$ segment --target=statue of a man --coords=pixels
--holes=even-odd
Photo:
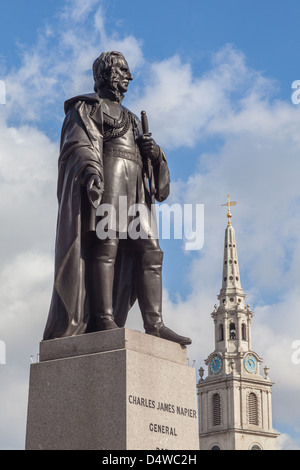
[[[190,339],[177,334],[164,325],[162,317],[162,280],[161,276],[163,255],[152,223],[151,200],[155,197],[160,203],[169,196],[169,171],[164,153],[134,114],[121,104],[132,76],[124,56],[118,52],[107,52],[100,55],[93,64],[94,86],[95,93],[75,97],[65,102],[66,115],[61,134],[61,148],[58,167],[58,184],[57,193],[59,206],[57,226],[55,261],[55,278],[51,305],[43,339],[48,339],[123,327],[129,310],[137,298],[140,308],[146,333],[186,345],[191,343]],[[140,237],[131,237],[128,228],[132,220],[132,214],[124,213],[123,201],[126,200],[126,208],[139,206]],[[102,209],[113,208],[111,220]],[[99,232],[99,226],[106,229]]]

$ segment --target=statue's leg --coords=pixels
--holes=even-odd
[[[184,345],[191,344],[191,339],[181,336],[171,330],[164,325],[162,317],[162,269],[163,253],[160,248],[157,240],[153,239],[143,240],[136,240],[139,253],[139,270],[137,282],[137,286],[138,300],[142,315],[144,324],[145,332],[149,334],[163,338]]]
[[[144,323],[145,332],[159,337],[158,329],[162,323],[162,278],[161,280],[163,252],[159,249],[157,250],[148,250],[141,254],[139,261],[140,270],[138,274],[138,280],[137,284],[138,288],[138,300]]]
[[[99,240],[93,245],[91,256],[90,289],[91,287],[91,307],[92,313],[95,317],[97,330],[104,330],[118,328],[113,316],[113,294],[114,272],[115,261],[118,249],[118,240],[109,240]]]

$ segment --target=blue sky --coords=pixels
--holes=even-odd
[[[299,25],[300,4],[295,0],[290,0],[287,5],[284,1],[274,2],[270,0],[246,2],[235,0],[206,2],[197,0],[182,2],[178,0],[159,2],[145,2],[142,7],[140,1],[132,0],[123,6],[119,0],[112,0],[103,7],[107,18],[106,26],[109,33],[124,35],[132,34],[142,41],[144,54],[152,61],[178,53],[192,62],[196,70],[205,70],[205,61],[210,60],[211,53],[229,43],[235,44],[246,55],[249,66],[261,71],[267,76],[273,77],[283,86],[281,92],[286,96],[287,92],[286,85],[294,79],[295,64],[299,41],[296,33]],[[12,0],[1,5],[0,32],[1,55],[8,67],[20,65],[20,51],[17,46],[31,47],[36,43],[37,32],[42,30],[45,25],[54,23],[64,4],[59,0],[50,0],[43,2],[32,0],[28,3],[20,0]]]
[[[172,182],[170,202],[204,204],[205,216],[204,233],[206,242],[200,251],[185,251],[181,240],[161,240],[164,253],[164,317],[168,326],[193,336],[193,345],[188,351],[199,369],[214,347],[211,314],[221,285],[224,230],[226,226],[226,210],[221,207],[229,193],[238,204],[232,211],[237,240],[242,285],[255,316],[252,325],[253,348],[270,367],[270,377],[275,383],[273,394],[274,427],[282,433],[280,447],[300,449],[300,411],[298,406],[300,366],[291,362],[293,341],[300,339],[299,290],[300,268],[300,192],[298,180],[300,169],[299,107],[291,102],[292,82],[300,79],[298,62],[300,6],[298,0],[258,1],[154,0],[147,2],[112,0],[46,0],[11,0],[0,5],[0,79],[6,83],[6,105],[0,105],[0,217],[2,221],[0,254],[0,339],[7,344],[7,365],[0,365],[0,448],[22,448],[24,441],[30,355],[37,352],[47,315],[52,288],[53,258],[56,217],[56,168],[64,99],[79,93],[92,91],[91,63],[102,50],[120,50],[127,58],[134,77],[124,103],[137,114],[146,108],[154,138],[164,149],[168,157]],[[141,329],[139,312],[133,311],[128,326]]]

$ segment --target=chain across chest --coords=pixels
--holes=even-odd
[[[109,116],[104,113],[103,115],[104,133],[103,138],[105,142],[112,139],[119,138],[126,134],[133,123],[133,119],[131,113],[127,109],[122,107],[119,119]]]

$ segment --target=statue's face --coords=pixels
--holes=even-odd
[[[115,65],[112,67],[110,75],[108,78],[109,86],[114,90],[118,90],[122,95],[126,92],[130,81],[133,79],[128,65],[125,59],[119,58]]]

